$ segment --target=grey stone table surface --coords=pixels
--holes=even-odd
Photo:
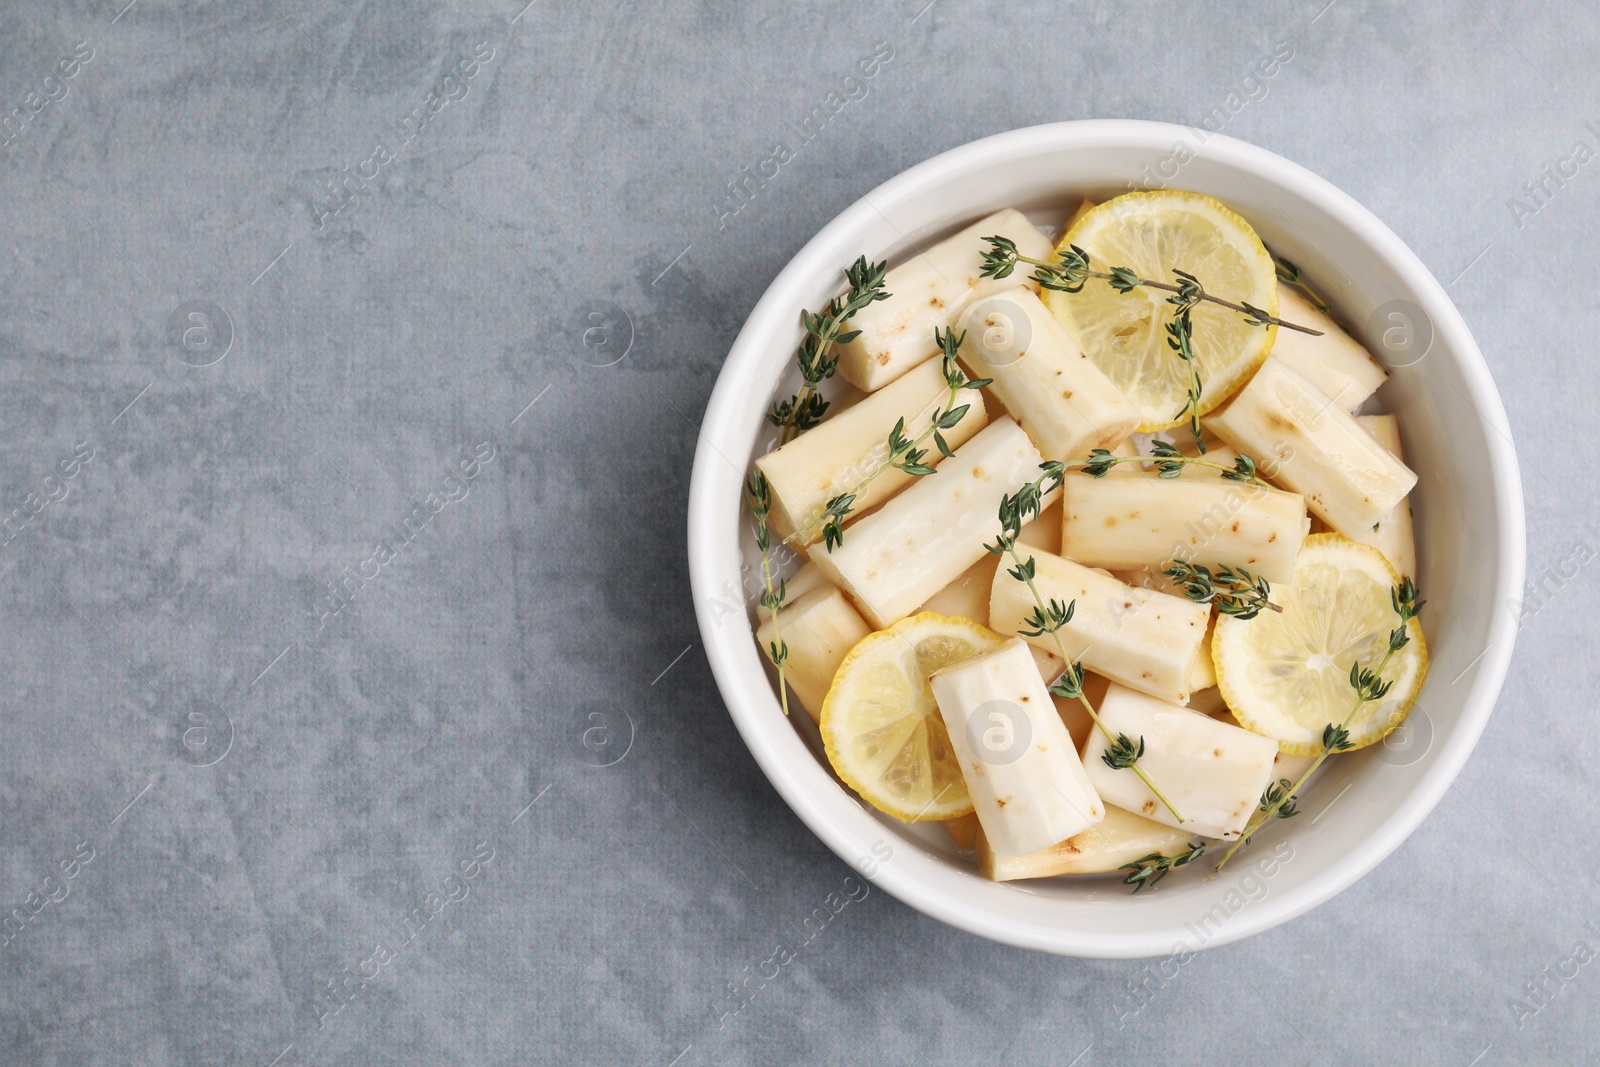
[[[0,1064],[98,1065],[904,1063],[1581,1063],[1600,1057],[1597,939],[1596,615],[1595,340],[1600,317],[1600,30],[1587,3],[1288,1],[1267,4],[705,3],[70,0],[5,4],[0,18],[0,866]],[[1067,960],[1003,947],[947,928],[867,886],[771,980],[746,980],[850,872],[783,805],[733,731],[698,643],[685,564],[685,506],[697,421],[737,327],[787,258],[861,192],[940,150],[1017,126],[1070,118],[1132,116],[1210,125],[1303,162],[1367,204],[1413,246],[1459,303],[1503,392],[1525,468],[1532,594],[1499,711],[1456,786],[1407,844],[1354,888],[1287,926],[1175,966]],[[834,91],[848,97],[823,132],[744,204],[727,190]],[[890,56],[867,82],[844,80],[876,48]],[[1292,54],[1266,78],[1256,60],[1278,47]]]

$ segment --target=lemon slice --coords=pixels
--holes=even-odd
[[[1332,533],[1308,535],[1296,561],[1293,583],[1273,585],[1271,600],[1283,608],[1281,613],[1265,611],[1252,620],[1219,616],[1211,645],[1221,695],[1237,721],[1248,730],[1277,740],[1284,754],[1320,755],[1325,725],[1343,723],[1358,699],[1349,679],[1352,663],[1375,669],[1388,650],[1388,633],[1398,625],[1390,594],[1400,578],[1378,550]],[[1397,727],[1411,709],[1428,670],[1428,655],[1420,623],[1414,618],[1407,624],[1409,642],[1391,657],[1381,676],[1393,685],[1383,699],[1363,705],[1347,728],[1354,748],[1376,743]]]
[[[1279,306],[1274,262],[1249,223],[1215,199],[1191,192],[1165,190],[1122,194],[1083,213],[1066,233],[1057,251],[1076,244],[1091,256],[1091,269],[1102,271],[1125,266],[1142,278],[1176,284],[1175,268],[1193,274],[1211,295],[1237,303],[1249,303],[1276,317]],[[1091,359],[1137,405],[1143,421],[1138,432],[1154,432],[1181,424],[1188,395],[1189,368],[1167,344],[1166,328],[1176,309],[1165,301],[1172,293],[1142,285],[1123,295],[1103,279],[1090,278],[1078,294],[1044,290],[1043,300]],[[1267,356],[1279,328],[1247,325],[1243,314],[1204,300],[1192,309],[1193,345],[1202,386],[1200,414],[1208,413],[1242,385]]]
[[[903,821],[950,820],[975,810],[928,681],[934,671],[1000,647],[1006,639],[968,619],[924,612],[862,639],[841,663],[822,708],[820,727],[827,755],[838,776],[874,807]]]

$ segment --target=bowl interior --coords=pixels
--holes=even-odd
[[[1320,178],[1262,149],[1185,127],[1121,121],[1065,123],[1016,131],[955,149],[891,180],[835,219],[783,271],[753,312],[730,353],[704,420],[691,493],[689,542],[696,607],[709,658],[734,720],[758,761],[791,806],[841,857],[909,904],[959,927],[1012,944],[1083,956],[1142,956],[1225,943],[1292,918],[1349,885],[1392,851],[1432,808],[1462,766],[1493,708],[1514,640],[1523,558],[1522,498],[1506,418],[1480,354],[1447,295],[1411,252],[1371,214]],[[1104,198],[1153,181],[1214,195],[1247,218],[1272,250],[1298,264],[1348,330],[1389,363],[1392,375],[1373,407],[1400,415],[1407,462],[1420,476],[1412,501],[1432,671],[1399,743],[1331,760],[1302,796],[1301,817],[1266,828],[1221,876],[1203,861],[1135,897],[1112,876],[996,884],[985,881],[938,826],[907,826],[863,806],[835,781],[805,713],[784,719],[752,631],[757,554],[739,503],[739,484],[753,458],[771,445],[761,414],[776,392],[793,390],[797,310],[818,307],[839,289],[841,268],[859,254],[897,264],[946,233],[999,208],[1016,205],[1054,232],[1079,197]]]

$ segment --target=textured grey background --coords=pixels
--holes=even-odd
[[[0,16],[0,114],[13,116],[0,163],[0,510],[11,518],[0,560],[0,904],[26,917],[0,948],[0,1063],[11,1064],[1016,1063],[1578,1063],[1596,1059],[1600,847],[1594,729],[1597,510],[1592,470],[1600,171],[1600,36],[1589,4],[1290,2],[1267,4],[896,4],[581,3],[76,0],[6,5]],[[1503,391],[1526,467],[1530,578],[1543,580],[1495,719],[1459,782],[1420,831],[1369,878],[1304,919],[1178,966],[1062,960],[993,945],[927,920],[876,890],[848,906],[750,999],[733,993],[851,873],[779,802],[730,727],[697,642],[684,559],[685,498],[698,418],[735,330],[772,276],[817,228],[874,184],[943,149],[1019,125],[1076,117],[1147,117],[1199,124],[1209,113],[1227,132],[1288,155],[1350,191],[1407,239],[1459,302]],[[724,219],[726,189],[882,41],[895,58],[746,208]],[[373,147],[438,88],[451,99],[374,174]],[[1265,82],[1245,81],[1257,57],[1286,41],[1294,58]],[[1521,187],[1588,146],[1538,201]],[[462,481],[458,464],[486,442],[494,456]],[[366,565],[381,540],[397,557]]]

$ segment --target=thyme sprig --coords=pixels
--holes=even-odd
[[[786,542],[806,537],[821,524],[826,551],[831,551],[844,542],[843,522],[853,512],[856,500],[865,487],[886,471],[899,470],[916,478],[934,474],[936,469],[926,462],[928,448],[921,447],[931,440],[942,456],[949,457],[955,454],[942,433],[959,424],[969,411],[970,404],[957,404],[962,390],[977,390],[991,383],[991,379],[968,379],[957,362],[957,353],[965,335],[935,329],[935,339],[942,352],[942,370],[947,392],[943,402],[917,437],[907,438],[904,418],[899,419],[883,445],[883,458],[855,484],[827,501],[821,514],[788,536]]]
[[[779,613],[787,595],[786,581],[779,577],[775,586],[770,548],[771,539],[768,521],[771,505],[771,490],[766,476],[758,470],[749,475],[744,486],[745,502],[756,522],[756,541],[762,557],[762,574],[764,586],[759,599],[761,607],[768,609],[773,625],[773,638],[766,650],[778,673],[778,685],[783,711],[786,717],[789,713],[785,678],[785,667],[789,652],[787,644],[782,635]]]
[[[1283,778],[1265,789],[1259,810],[1273,812],[1275,817],[1284,819],[1291,818],[1298,814],[1297,802],[1291,791],[1293,786],[1289,779]]]
[[[1072,619],[1075,608],[1075,601],[1070,601],[1064,605],[1053,598],[1043,607],[1035,607],[1031,615],[1024,620],[1023,628],[1019,630],[1019,635],[1026,637],[1039,637],[1047,633],[1053,633]],[[1030,556],[1026,563],[1012,571],[1021,580],[1032,580],[1035,575],[1035,559]]]
[[[1041,463],[1042,475],[1001,500],[998,510],[1000,529],[994,544],[984,544],[991,554],[1010,557],[1012,564],[1007,573],[1028,587],[1035,605],[1020,631],[1024,636],[1039,637],[1048,632],[1066,669],[1049,690],[1055,696],[1080,702],[1110,746],[1102,758],[1114,769],[1131,769],[1180,824],[1184,818],[1137,764],[1145,749],[1142,736],[1135,742],[1122,732],[1114,736],[1100,718],[1098,711],[1084,693],[1084,667],[1067,653],[1059,632],[1073,616],[1075,600],[1063,604],[1053,599],[1046,601],[1035,584],[1036,559],[1031,555],[1025,560],[1017,549],[1022,526],[1040,514],[1043,498],[1061,485],[1068,467],[1059,460]]]
[[[1274,325],[1318,336],[1321,332],[1283,320],[1246,301],[1234,302],[1209,294],[1195,275],[1181,269],[1174,269],[1175,283],[1144,278],[1128,267],[1116,266],[1107,271],[1094,269],[1089,253],[1075,244],[1055,252],[1055,263],[1021,255],[1013,240],[998,235],[984,238],[990,246],[982,255],[982,276],[1000,279],[1008,277],[1020,263],[1034,266],[1032,277],[1044,288],[1073,294],[1080,292],[1090,278],[1102,279],[1123,295],[1140,286],[1172,293],[1165,301],[1175,308],[1172,321],[1166,325],[1167,344],[1184,363],[1189,373],[1185,404],[1173,417],[1186,420],[1202,455],[1206,449],[1199,422],[1203,389],[1193,348],[1192,309],[1204,300],[1242,314],[1247,325],[1264,327]]]
[[[863,308],[890,295],[885,287],[886,261],[868,265],[865,256],[860,256],[846,271],[848,293],[831,299],[820,314],[801,309],[800,320],[805,335],[795,353],[804,384],[800,392],[774,404],[766,418],[780,430],[779,445],[785,443],[797,434],[813,427],[821,420],[830,404],[816,391],[821,381],[832,377],[837,368],[838,357],[833,350],[835,345],[848,343],[859,336],[859,331],[843,331],[844,324]]]
[[[1391,590],[1391,604],[1400,621],[1398,626],[1390,631],[1385,654],[1375,668],[1363,668],[1358,661],[1352,664],[1349,681],[1356,694],[1354,702],[1342,723],[1325,725],[1322,738],[1323,750],[1293,785],[1280,790],[1271,798],[1264,796],[1260,815],[1254,818],[1217,865],[1217,871],[1269,820],[1279,815],[1285,805],[1293,805],[1297,795],[1307,780],[1331,754],[1352,749],[1348,728],[1358,712],[1368,703],[1382,699],[1391,689],[1394,680],[1384,681],[1382,673],[1394,655],[1409,643],[1408,625],[1415,619],[1426,602],[1417,599],[1417,589],[1411,578],[1406,577]]]
[[[997,236],[983,238],[992,246],[983,253],[982,276],[1003,279],[1011,274],[1019,263],[1035,267],[1033,277],[1042,287],[1070,293],[1079,293],[1089,278],[1105,279],[1121,292],[1126,293],[1139,286],[1161,290],[1180,295],[1184,293],[1184,285],[1143,278],[1129,268],[1118,266],[1106,272],[1092,269],[1090,256],[1076,245],[1056,252],[1057,263],[1022,256],[1011,239]],[[1206,292],[1201,288],[1197,299],[1219,305],[1245,315],[1250,325],[1274,325],[1319,337],[1322,332],[1272,316],[1248,302],[1236,303]]]
[[[1124,733],[1119,732],[1117,739],[1101,756],[1102,761],[1113,770],[1131,768],[1145,753],[1145,743],[1142,735],[1136,744]]]
[[[1208,566],[1174,558],[1162,573],[1181,587],[1185,595],[1194,602],[1214,605],[1221,614],[1236,617],[1242,621],[1255,618],[1264,608],[1282,613],[1282,608],[1270,600],[1270,582],[1244,569],[1222,564],[1214,573]]]
[[[1203,455],[1207,449],[1200,426],[1200,405],[1203,389],[1193,348],[1192,308],[1204,297],[1204,289],[1193,275],[1181,270],[1175,270],[1174,274],[1179,280],[1178,292],[1167,298],[1167,303],[1176,306],[1173,320],[1166,325],[1167,344],[1185,364],[1189,374],[1185,404],[1176,414],[1177,419],[1186,417],[1198,451]],[[1110,283],[1121,292],[1126,293],[1133,289],[1133,284],[1123,285],[1129,279],[1116,279]],[[1248,316],[1246,321],[1254,325],[1267,325]],[[1260,312],[1246,304],[1251,313],[1259,318]]]
[[[1145,742],[1142,735],[1136,742],[1125,733],[1119,731],[1114,741],[1107,737],[1112,742],[1101,756],[1102,761],[1113,770],[1132,769],[1145,752]],[[1069,663],[1064,673],[1050,689],[1051,693],[1062,698],[1086,702],[1083,692],[1084,684],[1084,669],[1080,663]],[[1058,621],[1047,632],[1055,633],[1071,619],[1075,602],[1068,602],[1064,611],[1057,611],[1055,617]],[[1050,604],[1053,611],[1058,608],[1058,602],[1052,599]],[[1035,618],[1041,614],[1037,607],[1034,614]],[[1029,564],[1033,564],[1033,557],[1029,557]],[[1021,631],[1026,637],[1027,631]]]
[[[1156,440],[1151,443],[1152,455],[1118,456],[1104,448],[1092,449],[1087,461],[1071,465],[1096,478],[1105,477],[1117,464],[1153,462],[1159,478],[1175,478],[1181,475],[1185,467],[1191,465],[1211,468],[1220,471],[1222,479],[1256,484],[1264,488],[1273,488],[1270,482],[1260,476],[1255,459],[1245,454],[1240,454],[1231,466],[1199,457],[1189,457],[1166,441]]]
[[[1143,888],[1157,884],[1173,869],[1187,864],[1200,857],[1209,848],[1209,842],[1192,843],[1187,851],[1171,856],[1158,852],[1154,852],[1119,867],[1118,871],[1130,871],[1121,884],[1133,886],[1135,894]]]
[[[1281,778],[1266,787],[1258,804],[1258,811],[1272,813],[1262,820],[1263,824],[1272,818],[1288,819],[1298,814],[1297,799],[1292,793],[1293,785],[1289,779]],[[1249,844],[1249,837],[1242,837],[1240,843]]]
[[[1304,279],[1300,269],[1290,260],[1274,255],[1275,271],[1279,283],[1293,286],[1299,289],[1318,310],[1325,314],[1331,314],[1331,306],[1314,291]]]
[[[1293,794],[1293,786],[1289,778],[1281,778],[1267,786],[1259,802],[1258,811],[1269,813],[1268,818],[1288,819],[1298,814],[1297,799]],[[1244,843],[1248,843],[1248,838],[1244,838]]]

